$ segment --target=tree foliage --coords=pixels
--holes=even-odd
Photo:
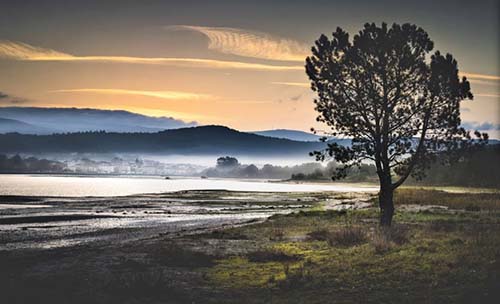
[[[23,158],[17,154],[10,157],[4,154],[0,154],[0,173],[59,173],[66,172],[66,165],[61,162],[44,159],[40,159],[33,157],[29,157]]]
[[[312,49],[312,55],[306,59],[306,72],[310,79],[312,90],[317,92],[316,109],[319,113],[317,120],[328,125],[334,135],[352,138],[352,145],[347,147],[331,143],[325,150],[313,152],[318,160],[333,158],[344,165],[335,172],[334,178],[344,178],[348,168],[370,161],[375,163],[382,190],[390,194],[389,200],[392,207],[392,191],[403,183],[410,175],[421,177],[431,160],[439,153],[446,151],[451,158],[455,151],[487,140],[487,135],[476,132],[473,136],[460,125],[460,101],[473,98],[467,77],[459,77],[457,61],[449,54],[443,55],[438,51],[431,54],[434,43],[422,28],[409,24],[387,26],[384,22],[381,26],[368,24],[351,40],[348,33],[338,27],[331,39],[322,34]],[[394,172],[399,176],[395,181],[391,180]]]
[[[239,161],[235,158],[230,156],[226,156],[224,157],[219,157],[217,160],[217,168],[222,169],[231,169],[235,167],[239,166]]]
[[[373,24],[366,24],[363,30],[350,42],[348,34],[338,27],[331,41],[323,34],[316,42],[316,46],[312,48],[313,56],[307,58],[306,71],[312,82],[312,89],[318,93],[318,97],[315,101],[316,109],[320,114],[317,119],[333,128],[334,134],[353,138],[353,143],[351,147],[330,144],[326,152],[340,162],[355,166],[365,159],[375,161],[382,169],[397,168],[403,178],[415,168],[414,174],[424,167],[426,160],[437,152],[461,148],[472,142],[470,133],[460,126],[460,100],[473,98],[469,83],[465,77],[459,78],[457,62],[450,54],[443,55],[438,51],[433,54],[429,64],[426,56],[433,48],[433,43],[424,30],[414,25],[406,24],[402,26],[395,24],[389,29],[385,23],[380,28]],[[321,160],[327,155],[320,152],[314,152]],[[475,133],[476,137],[486,139],[488,135]]]

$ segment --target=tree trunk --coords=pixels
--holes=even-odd
[[[380,225],[387,227],[391,226],[393,216],[394,212],[393,195],[394,190],[390,185],[381,184],[379,195],[380,219]]]

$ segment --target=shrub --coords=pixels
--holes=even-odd
[[[276,227],[273,225],[270,230],[269,235],[269,239],[272,241],[281,241],[283,240],[285,236],[285,232],[283,228],[279,227]]]
[[[398,245],[401,245],[408,242],[409,238],[409,231],[407,227],[405,226],[394,226],[389,229],[384,229],[385,231],[384,230],[385,235],[387,235],[391,241]]]
[[[330,246],[341,246],[348,247],[358,245],[364,243],[367,239],[367,235],[364,229],[360,227],[356,226],[344,226],[337,230],[333,231],[329,231],[325,229],[321,229],[313,231],[308,234],[308,238],[312,240],[326,241]]]
[[[393,243],[382,233],[375,233],[372,238],[371,242],[374,248],[376,253],[384,253],[388,251],[394,247]]]
[[[309,270],[310,264],[306,260],[301,266],[296,269],[290,269],[289,264],[284,264],[284,269],[285,279],[278,281],[277,285],[280,289],[287,290],[291,290],[303,287],[305,285],[312,280],[312,276]]]
[[[307,238],[310,240],[321,241],[327,241],[329,233],[331,233],[326,229],[317,229],[307,234]]]
[[[375,249],[376,253],[383,253],[388,251],[397,245],[401,245],[409,241],[409,237],[408,228],[403,226],[393,226],[388,228],[381,228],[377,229],[373,235],[371,242]]]

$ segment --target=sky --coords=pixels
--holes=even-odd
[[[452,53],[459,63],[460,71],[470,79],[475,99],[461,104],[463,126],[488,132],[494,138],[500,137],[499,1],[495,0],[459,1],[382,1],[286,0],[173,1],[127,0],[46,1],[0,0],[0,78],[1,106],[77,107],[81,108],[122,109],[153,116],[167,116],[202,124],[219,124],[246,131],[282,128],[305,130],[316,127],[313,97],[304,70],[304,58],[309,55],[312,44],[322,33],[330,35],[339,25],[353,35],[359,31],[365,22],[413,23],[425,29],[435,43],[435,50]]]

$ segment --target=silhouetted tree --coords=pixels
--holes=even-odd
[[[255,165],[251,164],[251,165],[246,166],[242,171],[243,176],[251,178],[254,178],[258,176],[259,172],[259,170]]]
[[[0,154],[0,173],[45,173],[58,172],[56,173],[64,172],[66,168],[65,164],[60,162],[43,159],[38,159],[34,157],[29,157],[24,159],[18,154],[9,158],[6,155]]]
[[[217,163],[216,167],[220,169],[231,169],[240,165],[237,159],[233,157],[227,156],[224,157],[220,157],[217,159]]]
[[[409,24],[388,26],[384,23],[379,27],[373,23],[366,25],[351,41],[347,32],[338,27],[331,40],[322,34],[315,43],[311,56],[306,59],[306,71],[311,81],[311,87],[319,97],[314,101],[319,115],[316,120],[327,124],[332,130],[332,134],[352,138],[352,146],[346,147],[330,142],[326,150],[313,152],[318,161],[331,157],[343,164],[335,172],[333,178],[343,178],[350,167],[359,166],[365,161],[371,161],[375,163],[380,184],[379,205],[381,211],[380,224],[384,226],[391,225],[394,209],[392,192],[410,176],[423,176],[423,171],[438,152],[457,150],[487,140],[487,135],[474,132],[479,141],[472,140],[469,132],[460,127],[460,103],[464,98],[473,99],[469,83],[465,77],[459,78],[456,60],[449,54],[443,55],[438,51],[428,58],[434,44],[422,28]],[[393,182],[393,172],[399,174]]]

